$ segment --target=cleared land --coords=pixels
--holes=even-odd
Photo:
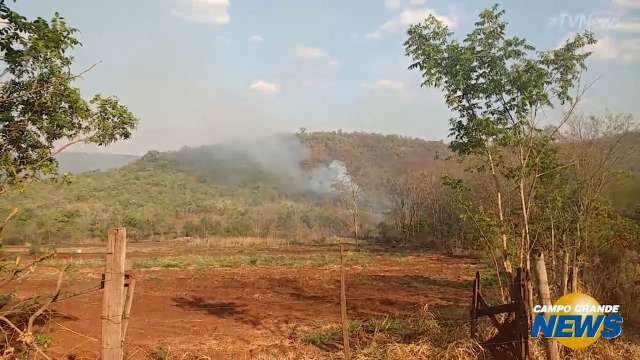
[[[339,259],[336,246],[284,246],[280,244],[258,244],[223,247],[187,246],[184,241],[167,243],[134,243],[130,245],[128,257],[131,261],[137,283],[126,348],[131,358],[160,357],[164,354],[205,354],[212,358],[280,358],[302,354],[315,358],[339,357],[339,341],[336,331],[339,321]],[[415,314],[428,305],[431,312],[444,319],[465,319],[472,277],[478,268],[477,261],[469,258],[449,257],[439,254],[403,252],[384,252],[374,249],[348,252],[347,294],[349,315],[355,326],[384,322],[386,327],[394,326],[402,333],[403,322],[390,323],[388,319],[399,319]],[[63,285],[62,300],[54,305],[55,314],[44,330],[48,333],[49,353],[58,359],[72,354],[77,358],[95,359],[99,353],[101,292],[92,289],[100,282],[102,267],[100,247],[84,247],[81,254],[75,249],[59,249],[65,252],[21,283],[18,288],[19,295],[31,295],[53,290],[57,265],[68,261],[74,264]]]

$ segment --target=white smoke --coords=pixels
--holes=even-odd
[[[317,166],[318,167],[313,168],[307,176],[306,186],[306,190],[318,194],[330,194],[336,191],[336,185],[341,184],[350,184],[352,180],[343,161],[333,160],[329,164]]]
[[[338,184],[349,185],[352,181],[344,162],[337,160],[333,160],[327,163],[322,163],[307,171],[303,168],[303,164],[311,159],[311,150],[301,142],[297,136],[288,135],[276,135],[255,139],[251,141],[241,141],[218,144],[215,149],[216,157],[237,162],[246,159],[250,159],[254,162],[256,167],[276,176],[281,179],[286,179],[287,191],[302,192],[318,195],[328,195],[336,193]],[[232,174],[226,174],[230,178]]]

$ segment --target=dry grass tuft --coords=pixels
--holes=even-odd
[[[440,321],[426,306],[414,316],[401,320],[405,327],[411,329],[410,336],[405,337],[399,336],[397,332],[390,331],[391,327],[379,326],[367,345],[355,349],[355,359],[360,360],[370,359],[377,360],[391,360],[412,359],[423,360],[430,359],[453,360],[467,360],[483,358],[485,354],[484,349],[477,342],[467,338],[467,327],[459,323]],[[381,325],[398,322],[398,320],[385,320]]]
[[[640,345],[622,341],[613,341],[599,340],[592,346],[580,351],[576,351],[572,353],[567,353],[564,359],[598,360],[607,360],[630,359],[640,359]]]
[[[483,348],[476,342],[470,339],[456,341],[444,346],[425,338],[413,343],[408,343],[386,342],[381,339],[371,343],[369,347],[356,351],[355,360],[402,360],[407,359],[426,360],[430,359],[451,360],[472,360],[484,358],[485,352]]]
[[[486,357],[485,351],[481,345],[475,341],[471,339],[461,339],[449,344],[445,350],[438,354],[437,358],[445,360],[456,360],[477,359]]]
[[[378,360],[390,360],[413,359],[431,359],[437,353],[437,349],[433,347],[431,343],[423,341],[411,344],[389,343],[382,345],[372,346],[357,353],[354,358],[357,360],[373,359]]]

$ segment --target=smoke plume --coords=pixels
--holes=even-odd
[[[311,159],[311,151],[297,136],[289,134],[281,134],[256,139],[249,141],[241,141],[227,142],[214,145],[195,148],[185,148],[171,155],[177,163],[187,167],[204,178],[226,185],[248,185],[257,183],[274,186],[288,193],[304,193],[316,195],[328,195],[336,192],[336,183],[347,184],[351,182],[351,178],[344,163],[338,160],[333,160],[327,163],[318,164],[309,170],[303,169],[303,164]]]

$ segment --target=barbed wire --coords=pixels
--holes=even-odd
[[[102,287],[100,284],[95,286],[91,287],[69,294],[59,296],[53,303],[56,303],[71,299],[80,296],[95,292],[102,289]]]

